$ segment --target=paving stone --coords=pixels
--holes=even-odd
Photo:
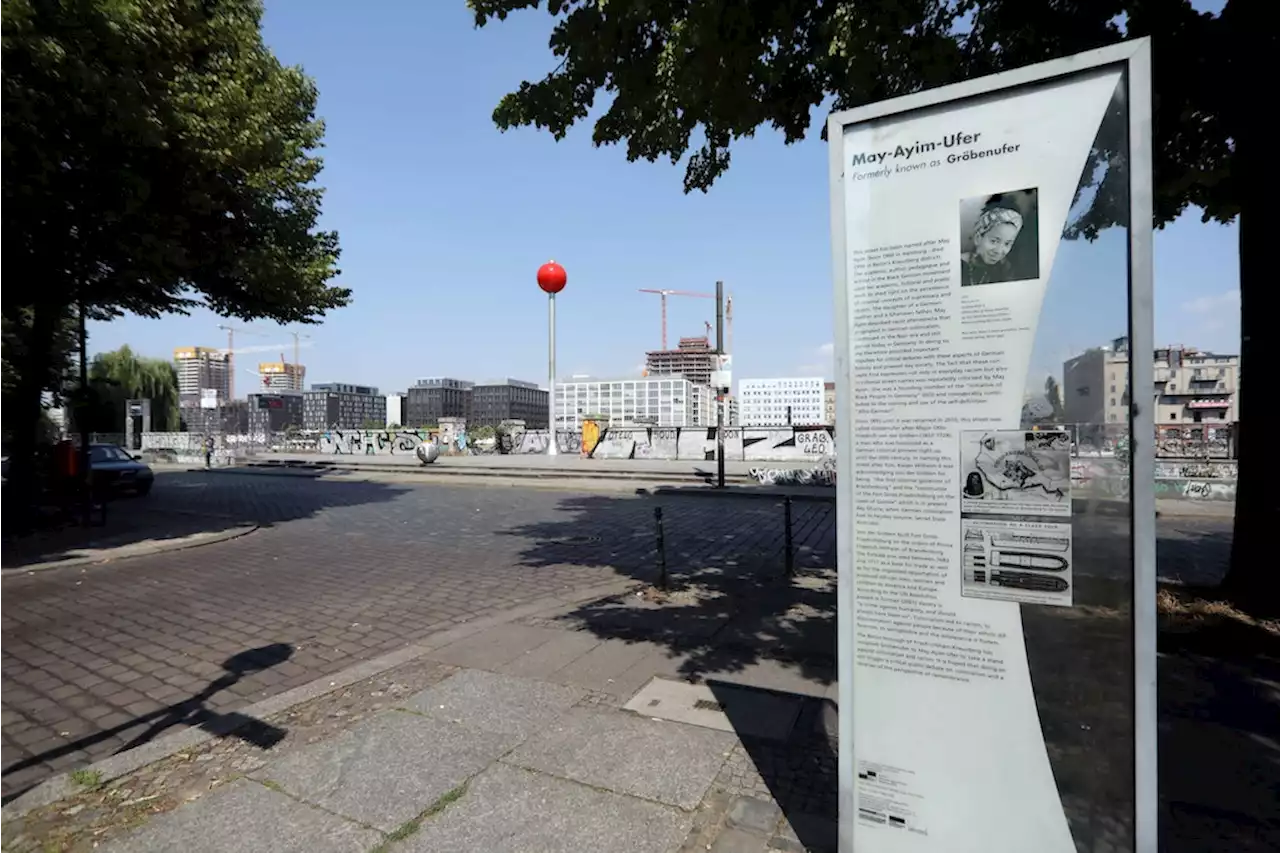
[[[711,847],[711,853],[765,853],[768,843],[768,837],[734,828],[726,828],[717,837]]]
[[[776,830],[782,814],[780,808],[772,801],[746,797],[738,797],[731,805],[727,818],[729,824],[740,829],[771,835]]]
[[[538,647],[527,651],[498,668],[499,672],[535,678],[547,677],[577,660],[600,644],[600,638],[584,633],[563,633]]]
[[[472,781],[463,797],[427,822],[399,848],[406,853],[433,853],[437,851],[485,851],[489,853],[580,853],[584,851],[607,851],[611,853],[665,853],[675,847],[688,831],[692,818],[676,810],[654,803],[589,788],[579,784],[497,763]]]
[[[656,721],[624,713],[573,708],[506,757],[506,762],[606,789],[688,809],[694,808],[704,795],[736,741],[732,734],[680,724]]]
[[[579,688],[512,676],[495,674],[479,670],[464,670],[412,697],[405,703],[405,707],[439,719],[458,721],[470,727],[496,732],[514,734],[522,739],[549,723],[583,697],[584,691]]]
[[[638,714],[736,733],[740,736],[786,741],[801,709],[800,697],[721,684],[708,685],[654,678],[623,707]]]
[[[624,674],[638,662],[653,651],[656,646],[646,643],[634,643],[621,640],[606,640],[570,664],[556,671],[553,677],[556,681],[605,692],[628,695],[648,680],[652,676],[636,673],[630,681],[622,680]]]
[[[518,624],[496,626],[473,636],[465,638],[431,652],[430,657],[441,662],[457,666],[485,669],[496,669],[522,655],[525,651],[536,648],[556,638],[560,633],[551,629],[534,627]]]
[[[770,842],[771,846],[781,850],[813,851],[811,853],[835,853],[838,842],[838,826],[836,820],[806,813],[788,813],[776,836]]]
[[[378,833],[300,802],[247,779],[241,779],[216,790],[177,810],[154,817],[140,829],[100,848],[105,853],[155,853],[180,850],[186,853],[364,853],[382,840]]]
[[[253,774],[254,778],[279,786],[288,793],[333,812],[389,832],[415,817],[439,798],[491,763],[519,740],[512,735],[485,731],[405,712],[393,711],[374,716],[331,740],[321,742],[272,762]]]

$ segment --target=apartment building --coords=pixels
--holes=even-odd
[[[834,382],[824,382],[823,389],[823,423],[827,425],[834,426],[836,422],[836,395]]]
[[[251,434],[264,436],[284,432],[290,429],[302,429],[304,422],[304,402],[302,392],[287,391],[252,393],[248,395],[248,429]]]
[[[1176,426],[1198,424],[1229,425],[1237,421],[1240,374],[1239,356],[1213,353],[1186,346],[1166,346],[1153,351],[1153,387],[1150,392],[1155,403],[1154,416],[1156,426]],[[1064,363],[1062,387],[1066,420],[1074,424],[1126,424],[1131,399],[1128,379],[1130,354],[1127,339],[1119,338],[1107,346],[1092,349]]]
[[[824,380],[820,377],[785,377],[769,379],[745,379],[740,381],[738,391],[741,421],[744,426],[796,425],[801,426],[820,425],[825,423],[824,400]]]
[[[306,370],[304,365],[300,364],[284,362],[268,362],[258,364],[258,370],[262,392],[279,391],[287,391],[300,392],[304,391],[304,383]]]
[[[225,403],[230,399],[231,379],[231,357],[221,350],[203,347],[180,347],[173,350],[173,360],[178,383],[179,405],[185,407],[198,407],[203,393],[213,391],[219,401]]]
[[[312,384],[311,389],[303,393],[304,417],[304,428],[311,430],[339,429],[382,428],[387,422],[387,398],[379,393],[377,387],[340,383]]]
[[[474,383],[469,381],[443,377],[419,379],[406,393],[405,414],[405,427],[438,426],[441,417],[463,418],[467,424],[471,423]]]
[[[556,429],[573,431],[580,429],[583,420],[590,418],[598,420],[604,425],[650,425],[662,427],[707,426],[715,425],[715,402],[709,386],[692,382],[681,376],[658,375],[640,378],[605,380],[577,376],[556,385]]]
[[[468,428],[487,426],[495,427],[505,420],[516,419],[524,421],[528,429],[547,429],[549,421],[549,391],[533,383],[509,378],[477,384],[472,390],[471,415],[467,422]]]

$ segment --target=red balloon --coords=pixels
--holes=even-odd
[[[537,283],[542,290],[550,295],[562,291],[567,282],[567,274],[563,267],[554,261],[549,261],[537,270]]]

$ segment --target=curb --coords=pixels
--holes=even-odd
[[[615,492],[636,486],[634,494],[669,497],[688,496],[761,498],[778,499],[789,496],[800,501],[835,501],[835,488],[798,486],[795,492],[782,491],[774,487],[761,487],[748,482],[730,482],[723,491],[708,484],[691,483],[688,478],[681,478],[678,485],[670,483],[669,478],[647,477],[637,474],[622,476],[603,476],[598,472],[585,472],[576,476],[569,472],[555,476],[528,476],[520,474],[484,474],[472,476],[471,472],[458,472],[442,476],[435,480],[435,485],[528,488],[545,490]],[[411,480],[428,481],[435,479],[432,472],[421,472],[405,465],[408,470],[368,466],[332,467],[321,469],[271,465],[214,469],[192,468],[189,472],[253,476],[279,476],[317,479],[331,474],[350,479],[357,477],[381,477],[401,475]]]
[[[387,473],[430,478],[480,478],[503,479],[556,480],[590,479],[595,480],[615,480],[621,482],[664,482],[685,484],[715,477],[714,471],[701,475],[695,472],[682,473],[662,471],[628,471],[613,469],[585,470],[525,468],[520,467],[500,468],[477,466],[451,466],[395,465],[374,463],[362,465],[300,462],[272,462],[268,463],[255,463],[207,470],[228,473],[255,473],[284,470],[323,475],[329,472],[354,473],[368,472]],[[749,474],[728,474],[727,478],[744,483],[752,480]]]
[[[86,771],[97,775],[99,786],[180,752],[230,734],[259,720],[279,714],[295,706],[376,676],[388,670],[414,661],[444,646],[497,626],[566,606],[625,593],[646,583],[628,579],[589,586],[561,596],[548,596],[432,634],[403,648],[281,693],[235,711],[231,722],[211,730],[191,728],[160,737],[140,746],[77,769],[55,775],[17,797],[0,810],[0,820],[6,822],[84,791],[85,787],[72,780],[72,772]]]
[[[226,542],[248,535],[260,529],[259,524],[246,524],[215,533],[195,533],[184,537],[158,542],[146,541],[102,549],[103,553],[93,556],[76,557],[64,560],[49,561],[20,566],[5,567],[0,578],[4,579],[62,568],[102,564],[131,558],[170,553]]]

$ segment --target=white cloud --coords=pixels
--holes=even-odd
[[[1214,321],[1237,318],[1240,308],[1240,294],[1239,289],[1231,289],[1219,294],[1202,296],[1183,303],[1182,310],[1187,313],[1202,315],[1207,315]]]
[[[819,375],[827,379],[832,378],[834,373],[834,343],[828,342],[817,347],[812,353],[812,359],[802,364],[797,365],[796,370],[797,375],[806,375],[810,376]]]
[[[1234,339],[1238,337],[1240,317],[1240,293],[1238,289],[1231,289],[1218,294],[1201,296],[1183,303],[1181,307],[1182,313],[1194,318],[1194,338],[1197,345],[1212,349],[1222,344],[1214,343],[1224,336]],[[1238,347],[1238,343],[1225,343],[1227,349]]]

